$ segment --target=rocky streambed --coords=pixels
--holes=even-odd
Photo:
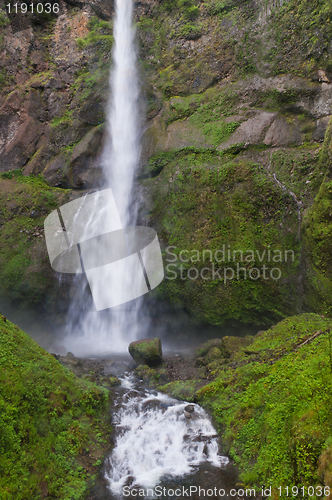
[[[233,462],[226,457],[221,448],[217,432],[208,413],[195,402],[195,392],[211,381],[211,363],[222,363],[231,356],[230,348],[235,346],[235,337],[225,337],[208,341],[193,352],[170,352],[162,355],[159,339],[139,341],[129,350],[136,361],[129,355],[118,355],[104,359],[75,357],[72,353],[62,356],[54,354],[60,363],[72,370],[79,377],[86,378],[109,389],[112,394],[112,414],[111,447],[107,453],[96,482],[87,500],[144,497],[180,498],[208,496],[212,498],[236,497],[235,491],[240,487],[238,483],[238,472]],[[237,347],[250,344],[250,337],[237,339]],[[136,364],[138,350],[144,351],[144,355],[138,355],[140,365]]]

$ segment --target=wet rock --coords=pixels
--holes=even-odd
[[[191,414],[189,412],[185,411],[184,410],[184,415],[187,419],[191,419]]]
[[[4,147],[0,155],[0,163],[2,171],[22,168],[30,157],[38,150],[37,143],[45,131],[45,126],[38,121],[31,117],[28,117],[22,124],[17,117],[13,117],[8,125],[5,141],[7,143]],[[6,120],[4,119],[0,125],[0,137],[6,133],[3,129],[6,125]]]
[[[204,357],[200,357],[196,359],[195,362],[195,366],[197,367],[204,366]]]
[[[185,407],[185,411],[189,413],[193,413],[194,411],[194,405],[188,405]]]
[[[288,144],[296,143],[300,143],[302,139],[301,138],[299,127],[293,124],[288,123],[286,119],[283,117],[278,116],[273,122],[269,128],[264,139],[264,144],[274,147],[277,146],[284,146]]]
[[[156,366],[162,363],[162,353],[161,342],[160,338],[155,338],[153,339],[144,339],[133,342],[129,345],[129,352],[134,359],[137,365],[141,365]]]
[[[101,151],[103,132],[103,126],[98,126],[90,130],[74,148],[70,160],[70,170],[72,171],[73,185],[75,187],[79,187],[90,186],[94,184],[95,178],[100,176],[100,171],[97,167],[98,161],[98,157]]]
[[[158,369],[158,383],[161,384],[165,384],[169,381],[168,374],[166,369],[162,368],[163,369]]]
[[[65,187],[69,187],[69,172],[70,152],[64,152],[57,156],[54,160],[49,163],[43,173],[43,176],[49,185],[54,186]]]
[[[318,78],[320,82],[330,83],[330,82],[325,73],[323,70],[318,70]]]
[[[331,115],[328,115],[317,120],[315,125],[315,129],[312,138],[315,141],[322,142],[324,139],[326,130],[329,122],[331,118]]]
[[[67,351],[66,357],[70,359],[75,359],[75,357],[73,353],[69,351],[68,353]]]
[[[239,128],[235,131],[229,139],[218,147],[217,149],[222,150],[229,148],[232,144],[245,144],[245,145],[262,143],[264,140],[267,131],[277,116],[277,113],[273,113],[265,111],[260,111],[252,118],[250,118],[241,124]]]

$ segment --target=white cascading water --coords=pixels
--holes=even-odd
[[[133,177],[139,160],[140,151],[139,144],[139,121],[138,110],[139,88],[136,64],[136,54],[134,41],[135,37],[135,31],[132,25],[132,15],[133,5],[132,0],[117,0],[115,6],[113,66],[110,75],[110,83],[112,92],[107,114],[108,120],[108,130],[110,141],[105,148],[103,162],[104,174],[113,190],[114,195],[123,226],[136,223],[137,207],[133,205],[132,198]]]
[[[153,488],[164,478],[177,478],[190,473],[200,464],[208,462],[216,467],[228,464],[228,458],[218,454],[218,443],[215,430],[207,414],[199,405],[195,404],[191,420],[187,419],[184,414],[184,410],[188,403],[177,401],[162,393],[154,394],[148,391],[143,395],[136,391],[128,394],[121,408],[114,417],[114,422],[118,436],[115,442],[115,446],[108,460],[106,476],[111,492],[117,496],[122,496],[124,486],[130,487]],[[125,388],[130,388],[130,380],[126,377],[122,383]]]
[[[107,131],[108,139],[102,155],[102,163],[105,182],[104,188],[111,187],[122,226],[135,225],[137,216],[137,204],[133,197],[133,182],[140,155],[140,122],[138,108],[139,84],[136,66],[135,30],[132,24],[132,0],[117,0],[115,7],[113,62],[109,78],[111,94],[107,110]],[[104,354],[127,351],[129,343],[138,338],[138,332],[147,328],[146,319],[142,318],[140,307],[142,302],[140,298],[123,305],[99,312],[93,311],[93,303],[87,304],[86,294],[82,297],[82,277],[77,276],[76,296],[72,300],[67,328],[68,334],[64,342],[67,349],[78,355]],[[103,276],[95,286],[99,294],[104,296],[107,303],[116,298],[111,296],[119,292],[116,286],[112,286],[112,282],[121,282],[124,288],[131,285],[136,270],[127,268],[126,277],[119,270],[119,276]],[[94,233],[105,234],[104,226],[107,221],[107,207],[99,212],[97,219],[95,215],[86,228],[88,232],[93,225]]]

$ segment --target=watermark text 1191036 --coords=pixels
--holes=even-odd
[[[17,3],[13,3],[15,2],[6,4],[6,9],[8,14],[25,14],[29,13],[36,14],[58,14],[60,10],[60,6],[59,3],[53,3],[47,2],[48,3],[41,2]]]

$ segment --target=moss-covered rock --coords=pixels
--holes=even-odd
[[[147,383],[152,382],[156,382],[158,379],[158,372],[154,369],[148,366],[149,365],[145,365],[141,364],[143,365],[138,366],[135,371],[136,375],[142,380]]]
[[[202,386],[202,382],[199,380],[186,380],[184,381],[174,381],[167,384],[159,387],[160,390],[177,399],[184,400],[190,402],[196,402],[196,393],[198,388]]]
[[[222,358],[223,356],[223,352],[217,347],[212,347],[208,352],[205,357],[205,360],[209,363],[216,359]]]
[[[234,354],[238,352],[241,348],[249,346],[252,342],[254,337],[251,336],[241,337],[230,336],[226,336],[222,338],[222,342],[225,347],[225,350],[227,354],[227,357],[233,357]]]
[[[129,352],[134,359],[138,365],[147,365],[151,367],[156,366],[162,363],[162,353],[161,342],[160,338],[155,338],[153,339],[146,339],[140,340],[133,342],[129,345]]]
[[[223,347],[221,338],[215,338],[217,339],[212,339],[206,342],[195,349],[195,355],[198,357],[204,357],[208,352],[211,348],[217,348],[221,349]]]
[[[112,387],[121,385],[121,381],[116,377],[114,376],[110,376],[112,377],[109,377],[108,381],[109,383]]]

